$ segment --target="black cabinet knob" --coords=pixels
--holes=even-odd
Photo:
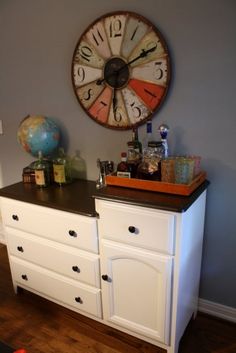
[[[72,270],[75,272],[81,273],[80,272],[80,271],[79,267],[75,265],[76,266],[72,266]]]
[[[24,252],[24,250],[22,246],[17,246],[17,250],[20,252]]]
[[[77,233],[73,230],[69,230],[69,232],[68,232],[70,236],[77,237]]]
[[[75,297],[75,301],[78,303],[82,304],[83,302],[81,298],[79,297]]]
[[[105,281],[108,281],[109,279],[108,275],[102,275],[102,279]]]
[[[134,226],[129,226],[128,229],[130,233],[135,233],[136,229]]]
[[[19,219],[19,217],[15,214],[13,214],[12,217],[13,220],[18,221]]]
[[[28,279],[27,275],[25,274],[24,274],[20,277],[22,277],[22,279],[27,281]]]

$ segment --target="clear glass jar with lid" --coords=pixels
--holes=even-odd
[[[163,147],[161,141],[160,143],[155,141],[148,143],[148,147],[143,150],[143,155],[141,163],[138,166],[137,172],[137,176],[139,179],[160,181],[161,179],[161,161],[163,157]]]

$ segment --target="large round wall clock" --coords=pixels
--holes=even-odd
[[[122,11],[104,15],[92,23],[81,36],[74,51],[72,65],[72,80],[75,93],[80,103],[88,115],[98,123],[106,127],[117,129],[129,129],[140,125],[150,118],[162,103],[167,93],[170,76],[170,66],[168,50],[165,41],[157,28],[145,18],[132,12]]]

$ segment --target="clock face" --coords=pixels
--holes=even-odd
[[[130,129],[143,123],[152,116],[155,111],[159,108],[167,93],[170,76],[170,67],[168,50],[161,34],[150,22],[141,16],[131,12],[114,12],[106,15],[98,19],[83,33],[76,46],[73,57],[72,66],[72,80],[75,93],[81,105],[88,115],[98,123],[110,128],[119,129]]]

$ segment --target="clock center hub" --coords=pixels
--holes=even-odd
[[[121,88],[125,86],[129,80],[130,75],[129,70],[129,68],[127,64],[123,59],[118,57],[114,57],[107,61],[105,65],[104,72],[104,78],[106,83],[113,88],[117,88],[117,89]]]

